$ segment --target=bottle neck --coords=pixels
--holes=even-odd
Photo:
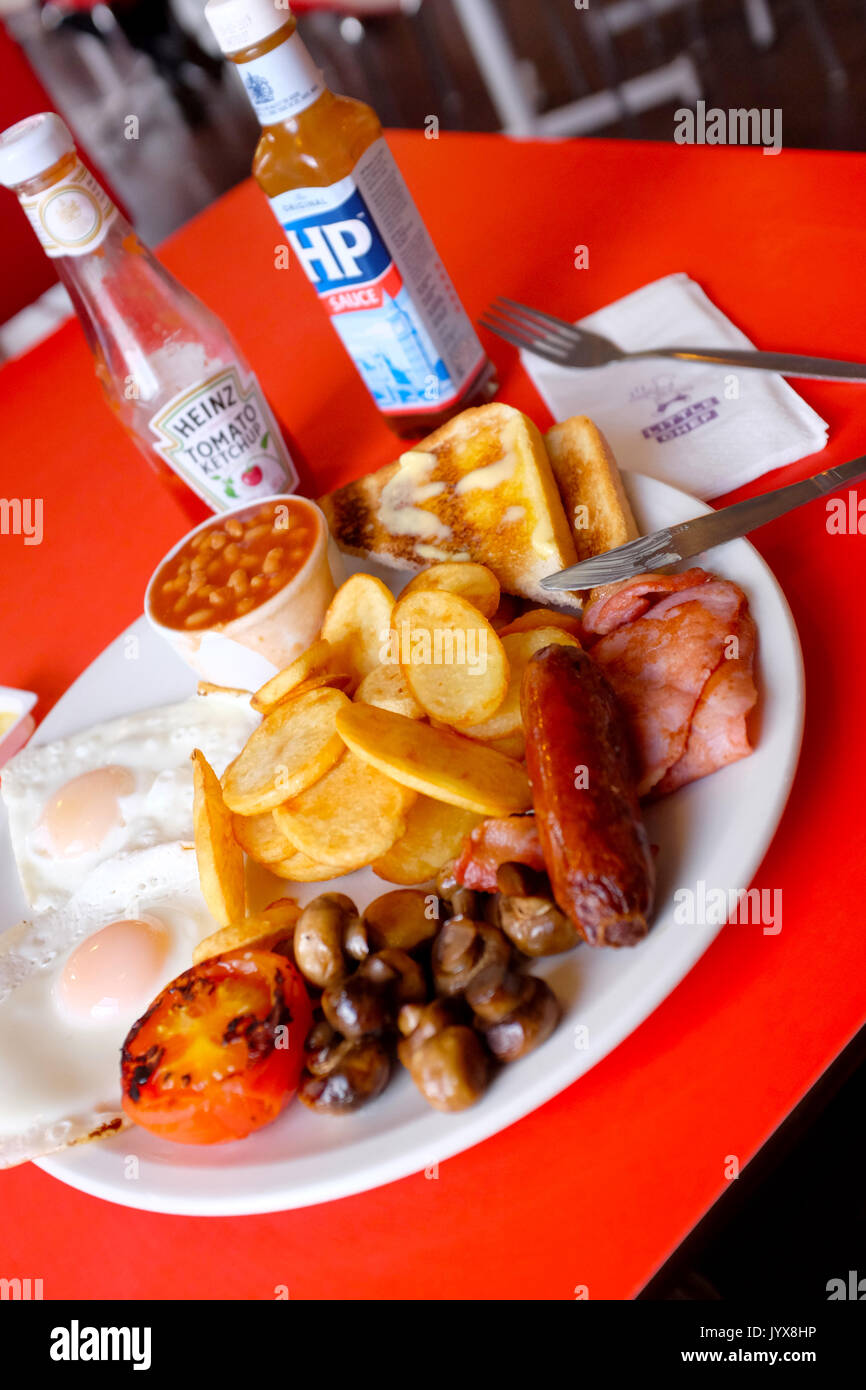
[[[319,100],[328,90],[322,74],[297,31],[293,17],[282,29],[257,45],[229,55],[239,72],[245,89],[258,119],[263,127],[278,125],[291,120]]]
[[[22,207],[46,254],[52,259],[85,257],[96,253],[112,230],[130,230],[115,205],[74,152],[68,152],[51,168],[18,186],[16,192]]]
[[[210,313],[162,266],[73,151],[42,174],[18,186],[15,190],[36,234],[70,296],[89,345],[99,362],[112,354],[126,363],[125,370],[146,378],[148,354],[171,340],[180,340],[191,321],[201,341],[224,331]]]

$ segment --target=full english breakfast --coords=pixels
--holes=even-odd
[[[463,412],[388,466],[319,500],[276,496],[210,519],[181,540],[153,573],[144,605],[151,625],[204,680],[186,702],[133,713],[18,753],[3,770],[2,790],[21,887],[36,915],[0,936],[0,1166],[135,1124],[179,1144],[212,1144],[239,1139],[275,1121],[294,1097],[317,1115],[347,1115],[374,1101],[401,1069],[435,1110],[457,1113],[478,1101],[504,1069],[544,1045],[562,1014],[554,985],[530,970],[534,961],[573,950],[638,948],[652,927],[657,885],[645,805],[750,753],[749,717],[758,699],[754,673],[756,629],[744,591],[703,569],[643,576],[549,607],[541,577],[638,534],[614,458],[593,422],[578,416],[542,434],[521,412],[497,403]],[[232,687],[207,679],[206,634],[239,653]],[[341,582],[332,539],[343,552],[384,563],[395,587],[363,569]],[[360,899],[359,870],[389,886],[371,901]],[[261,679],[250,683],[242,653],[262,658]]]

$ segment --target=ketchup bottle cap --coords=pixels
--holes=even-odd
[[[54,112],[44,112],[28,117],[0,133],[0,183],[9,188],[13,188],[44,172],[55,164],[66,154],[75,150],[73,137],[62,119]]]

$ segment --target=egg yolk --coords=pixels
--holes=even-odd
[[[120,798],[130,795],[134,789],[135,779],[131,769],[120,765],[108,765],[84,773],[72,779],[59,789],[44,807],[40,821],[46,832],[54,853],[59,857],[72,858],[100,848],[110,831],[124,824],[119,804]]]
[[[170,933],[164,924],[155,918],[115,920],[80,943],[69,957],[59,979],[57,990],[60,1002],[67,1013],[81,1020],[104,1022],[144,1005],[154,996],[165,979],[166,963],[170,946]]]

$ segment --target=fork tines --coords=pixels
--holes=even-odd
[[[580,334],[563,321],[503,296],[499,296],[479,320],[482,325],[517,347],[530,350],[557,363],[564,364],[580,341]]]

